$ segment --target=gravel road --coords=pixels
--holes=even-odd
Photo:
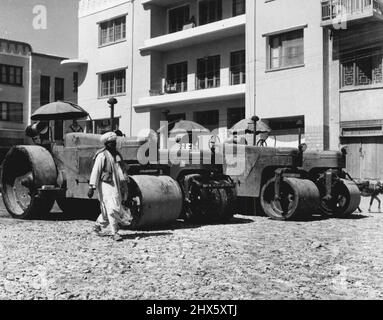
[[[243,216],[238,215],[227,225],[189,226],[179,221],[169,229],[146,232],[123,231],[124,241],[119,243],[113,241],[110,236],[98,237],[91,233],[92,221],[80,217],[67,219],[55,209],[49,221],[21,221],[12,219],[7,215],[0,198],[0,299],[254,299],[383,299],[383,213],[368,213],[356,214],[345,220],[315,218],[304,222],[277,222],[264,217]],[[361,208],[366,210],[368,199],[364,198]]]

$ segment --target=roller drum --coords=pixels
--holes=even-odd
[[[131,209],[133,220],[131,228],[134,229],[147,229],[170,224],[176,221],[179,217],[181,213],[183,205],[183,197],[181,189],[178,183],[170,177],[166,176],[158,176],[138,175],[136,176],[130,176],[129,191],[130,198],[134,199],[137,206],[133,206]]]
[[[275,179],[271,180],[264,185],[261,192],[261,205],[265,213],[271,218],[277,220],[292,220],[299,219],[317,212],[319,208],[319,191],[315,184],[311,180],[292,178],[286,178],[288,177],[282,179],[280,186],[280,192],[278,200],[275,196],[275,191],[274,187],[275,183]]]
[[[1,178],[1,182],[3,193],[3,199],[5,206],[12,217],[20,219],[28,219],[39,218],[47,214],[51,209],[55,199],[51,197],[42,198],[38,196],[38,189],[46,185],[55,186],[57,177],[57,172],[55,163],[50,153],[45,149],[39,146],[16,146],[9,151],[4,160]]]

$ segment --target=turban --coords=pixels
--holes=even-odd
[[[100,139],[103,144],[106,144],[107,142],[116,141],[117,139],[117,135],[113,132],[109,132],[102,135]]]

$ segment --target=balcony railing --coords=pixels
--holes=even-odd
[[[187,81],[167,81],[166,85],[165,83],[164,92],[167,93],[176,93],[183,92],[187,91]]]
[[[330,21],[338,17],[346,17],[346,19],[352,18],[354,16],[369,14],[373,15],[375,13],[382,15],[383,11],[383,0],[322,0],[322,22]]]

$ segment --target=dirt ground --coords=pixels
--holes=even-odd
[[[383,299],[383,213],[367,213],[368,199],[364,198],[361,206],[364,212],[345,220],[314,218],[304,222],[277,222],[264,217],[244,216],[237,215],[228,225],[189,226],[179,222],[169,229],[146,232],[122,231],[124,242],[116,243],[110,236],[98,237],[90,232],[93,222],[80,217],[68,219],[56,211],[48,221],[22,221],[11,219],[6,212],[0,198],[0,299],[317,299]]]

